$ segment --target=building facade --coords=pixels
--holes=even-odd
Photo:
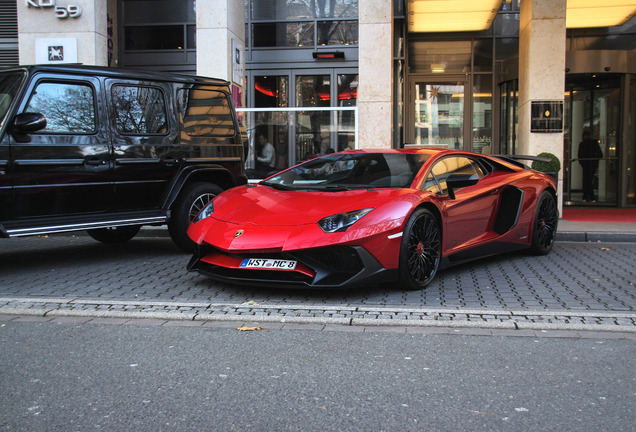
[[[399,147],[410,144],[441,146],[495,154],[527,154],[552,153],[560,159],[559,185],[563,205],[636,207],[636,31],[635,4],[630,4],[619,23],[604,21],[606,11],[616,7],[599,0],[591,19],[564,0],[486,0],[486,15],[468,19],[468,28],[454,27],[463,8],[458,0],[444,2],[446,10],[431,10],[419,0],[97,0],[1,0],[0,5],[0,65],[40,63],[80,63],[149,69],[219,77],[232,81],[233,97],[250,132],[253,146],[247,167],[259,156],[259,136],[275,145],[277,170],[318,154],[355,147]],[[590,156],[583,152],[584,133],[598,143],[602,154],[592,180],[594,197],[583,196],[583,167]]]

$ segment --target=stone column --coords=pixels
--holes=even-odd
[[[108,62],[108,40],[107,33],[108,19],[107,2],[102,0],[75,0],[58,4],[54,1],[46,0],[34,0],[30,1],[17,1],[19,36],[19,60],[21,64],[34,64],[38,63],[49,64],[78,63],[93,65],[106,66]]]
[[[245,23],[245,2],[234,0],[196,0],[196,25],[197,49],[196,54],[197,74],[217,78],[225,79],[240,87],[244,87]],[[239,70],[235,66],[240,66]]]
[[[563,158],[563,132],[537,133],[531,132],[531,107],[533,101],[563,101],[565,84],[566,30],[565,22],[566,16],[566,0],[525,0],[521,3],[519,53],[519,146],[518,153],[533,155],[543,152],[554,153],[562,162]],[[559,206],[562,207],[563,171],[562,167],[558,182]]]
[[[368,1],[359,1],[359,82],[357,103],[358,107],[358,147],[363,148],[390,148],[392,144],[392,123],[393,95],[392,91],[393,69],[393,5],[391,0],[380,0]]]

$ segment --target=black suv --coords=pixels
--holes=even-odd
[[[246,183],[243,160],[245,133],[234,112],[228,81],[208,78],[144,72],[121,69],[72,65],[68,66],[28,66],[0,70],[0,238],[79,230],[87,230],[92,237],[103,242],[119,242],[131,239],[143,225],[167,224],[172,239],[184,250],[194,247],[185,233],[190,221],[203,206],[222,190]]]

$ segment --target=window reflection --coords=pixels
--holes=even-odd
[[[167,128],[165,109],[165,104],[162,91],[156,88],[128,86],[114,86],[112,90],[112,98],[115,111],[115,120],[117,131],[122,134],[146,135],[149,134],[166,134]]]
[[[90,133],[96,131],[96,121],[93,88],[87,84],[70,84],[45,82],[38,85],[32,95],[24,112],[34,112],[43,114],[47,121],[47,126],[39,133]]]
[[[232,110],[230,109],[228,95],[223,92],[196,86],[188,90],[180,90],[178,93],[178,106],[179,112],[183,119],[183,126],[186,133],[191,136],[231,136],[235,134],[234,124],[234,120],[231,114]]]

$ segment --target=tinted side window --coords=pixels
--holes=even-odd
[[[465,157],[447,157],[435,163],[426,178],[424,183],[423,188],[429,192],[442,195],[446,195],[448,192],[447,180],[450,175],[455,174],[461,174],[473,176],[479,179],[485,176],[483,169],[474,161]]]
[[[153,87],[131,86],[116,85],[111,88],[112,98],[115,111],[115,121],[117,130],[120,134],[135,135],[151,135],[155,134],[159,135],[167,133],[166,110],[166,106],[163,92],[158,88]]]
[[[235,135],[234,123],[230,102],[226,93],[217,90],[198,87],[180,90],[178,94],[178,108],[181,116],[183,127],[186,133],[191,136],[231,136]]]
[[[40,82],[32,94],[24,112],[34,112],[43,114],[47,121],[47,127],[38,133],[56,133],[65,134],[92,133],[96,131],[95,95],[93,87],[87,84],[50,82]]]

